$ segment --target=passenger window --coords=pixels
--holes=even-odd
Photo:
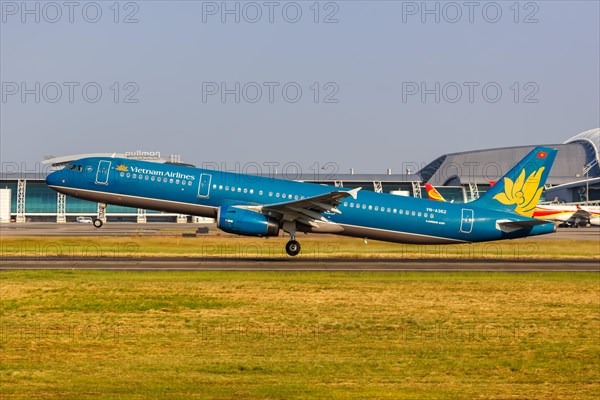
[[[379,211],[379,207],[377,206],[376,205],[374,209],[376,210],[374,211]]]
[[[368,208],[370,210],[374,209],[373,208],[372,205],[369,205]]]
[[[364,203],[362,206],[362,209],[366,209],[366,205]]]
[[[397,209],[394,208],[393,211],[394,215],[395,214],[397,213]]]

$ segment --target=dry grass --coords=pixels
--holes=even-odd
[[[600,394],[600,287],[599,274],[535,274],[299,273],[147,273],[16,271],[0,273],[1,303],[0,370],[2,398],[84,398],[315,399],[482,398],[489,399],[596,399]]]

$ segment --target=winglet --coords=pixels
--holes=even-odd
[[[352,189],[347,192],[352,198],[356,200],[358,192],[363,188],[361,187],[357,187],[359,188]]]

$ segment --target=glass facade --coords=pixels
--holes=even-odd
[[[461,203],[465,203],[465,192],[463,186],[445,187],[439,187],[439,186],[435,188],[444,198],[448,202]],[[423,197],[427,197],[425,187],[422,188]]]

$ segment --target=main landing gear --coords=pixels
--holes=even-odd
[[[93,223],[94,227],[99,228],[103,226],[103,221],[101,219],[95,218],[93,221]]]
[[[299,254],[301,249],[300,243],[293,239],[286,243],[286,250],[287,254],[291,256],[295,256]]]
[[[295,240],[296,226],[295,221],[284,221],[283,228],[284,231],[290,234],[290,240],[286,244],[286,251],[289,256],[295,256],[299,254],[301,250],[301,247],[299,242]]]

